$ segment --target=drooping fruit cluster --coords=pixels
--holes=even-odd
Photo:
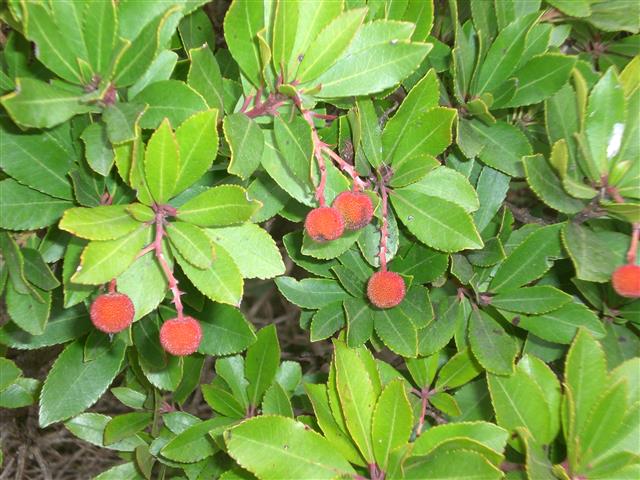
[[[398,273],[382,270],[374,273],[370,278],[367,287],[367,295],[372,304],[379,308],[385,309],[394,307],[401,303],[405,296],[406,292],[404,280]]]
[[[311,210],[308,214],[305,221],[305,229],[308,235],[316,242],[324,242],[334,240],[342,236],[345,230],[357,230],[369,224],[373,216],[373,204],[370,197],[362,192],[346,191],[338,195],[334,201],[332,207],[328,207],[324,206]]]
[[[612,275],[612,284],[614,289],[619,295],[630,298],[640,298],[640,266],[633,264],[627,264],[617,268]]]
[[[127,328],[132,322],[134,317],[135,311],[133,303],[129,297],[125,294],[112,292],[110,293],[99,295],[93,302],[90,309],[90,317],[92,322],[97,329],[106,333],[117,333]]]
[[[339,211],[344,221],[345,229],[350,230],[357,230],[369,224],[373,216],[373,204],[369,196],[360,192],[346,191],[339,194],[335,199],[332,206]]]
[[[316,242],[323,242],[337,239],[344,233],[344,222],[342,217],[337,209],[330,207],[320,207],[310,211],[307,216],[305,222],[305,228],[309,236]]]
[[[160,342],[165,351],[175,356],[184,356],[192,354],[198,350],[202,337],[202,330],[199,322],[195,318],[188,316],[180,318],[178,317],[170,319],[164,322],[160,330]]]

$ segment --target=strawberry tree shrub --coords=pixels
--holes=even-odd
[[[202,1],[9,1],[2,4],[2,178],[0,182],[0,286],[6,311],[0,331],[0,406],[5,410],[34,405],[41,429],[60,422],[79,439],[117,452],[122,461],[97,479],[499,479],[623,479],[640,477],[639,306],[640,180],[638,2],[589,0],[497,1],[233,0],[222,19]],[[333,352],[321,372],[305,371],[298,362],[282,359],[276,323],[257,330],[244,316],[243,289],[250,279],[274,279],[273,292],[300,309],[300,330]],[[20,351],[56,347],[59,354],[43,378],[30,378],[21,372]],[[97,414],[90,409],[109,390],[123,405],[116,415]],[[205,399],[207,412],[199,418],[182,410],[193,394]]]

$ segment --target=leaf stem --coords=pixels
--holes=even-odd
[[[381,196],[381,206],[382,224],[380,230],[379,263],[381,271],[387,271],[387,252],[388,230],[388,191],[381,175],[378,175],[378,189]]]

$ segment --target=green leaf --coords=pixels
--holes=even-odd
[[[240,352],[253,344],[257,340],[252,326],[238,309],[227,305],[207,302],[198,318],[201,324],[203,334],[199,352],[208,355],[226,355]]]
[[[239,0],[232,3],[225,15],[223,29],[227,45],[231,54],[248,80],[256,87],[261,86],[261,57],[256,34],[264,28],[264,11],[261,4],[257,4],[251,0]]]
[[[5,390],[0,393],[0,407],[5,408],[12,409],[30,406],[37,402],[40,388],[40,383],[38,380],[29,378],[18,378],[15,382],[8,386]],[[0,454],[0,462],[2,462],[2,457]]]
[[[399,307],[390,309],[378,310],[374,312],[374,323],[375,331],[386,346],[394,352],[405,357],[414,357],[417,355],[418,343],[418,337],[415,325],[407,315]]]
[[[223,90],[223,86],[222,77],[218,63],[215,58],[211,49],[208,45],[204,45],[199,48],[194,48],[189,50],[189,56],[191,60],[188,76],[188,85],[190,86],[203,97],[211,109],[217,109],[219,113],[224,111]]]
[[[94,111],[94,107],[83,102],[84,92],[70,88],[62,88],[57,85],[52,85],[33,78],[15,78],[16,88],[13,92],[3,96],[0,100],[15,123],[23,127],[46,128],[53,127],[68,120],[78,114]]]
[[[102,206],[91,208],[71,208],[66,210],[59,224],[59,228],[67,231],[79,237],[91,240],[111,240],[119,238],[130,233],[140,226],[139,222],[132,218],[126,209],[127,205],[113,205],[109,206]]]
[[[208,385],[202,385],[201,388],[204,398],[207,403],[214,411],[227,417],[241,419],[246,413],[246,412],[235,397],[225,389],[218,385],[212,384]]]
[[[279,116],[274,119],[274,135],[278,149],[287,166],[297,181],[301,184],[311,188],[310,181],[311,171],[310,167],[314,149],[311,128],[301,116],[296,115],[289,120],[284,120],[282,116]]]
[[[120,415],[111,419],[106,425],[104,429],[104,446],[111,445],[134,435],[149,425],[152,419],[152,414],[145,412],[132,412]]]
[[[415,457],[405,464],[405,479],[435,480],[453,480],[461,478],[469,479],[474,478],[485,480],[497,480],[503,477],[503,473],[489,462],[483,455],[477,452],[463,449],[436,451],[425,457]]]
[[[401,222],[422,242],[433,248],[447,252],[452,252],[467,249],[482,248],[482,241],[473,224],[472,220],[463,208],[454,203],[404,188],[395,190],[391,197],[391,201]]]
[[[313,84],[321,84],[321,89],[317,96],[321,98],[329,98],[364,95],[382,91],[398,83],[412,73],[432,48],[432,44],[415,43],[394,39],[386,40],[385,35],[376,36],[367,32],[367,24],[359,29],[349,47],[341,57],[326,71],[313,81]],[[379,27],[383,28],[387,26],[388,22],[380,22]]]
[[[274,479],[290,477],[297,478],[332,479],[339,475],[352,475],[356,473],[349,463],[338,453],[330,442],[303,424],[288,418],[275,416],[266,416],[249,419],[225,433],[225,441],[230,455],[245,468],[264,479]]]
[[[538,278],[545,274],[552,265],[552,261],[562,256],[559,234],[563,224],[554,224],[539,229],[530,234],[514,249],[500,266],[490,284],[490,291],[497,292],[517,288]]]
[[[482,310],[474,309],[471,315],[469,326],[469,339],[472,351],[474,355],[482,366],[488,371],[500,375],[510,375],[513,371],[515,358],[518,352],[518,346],[515,340],[505,332],[501,325],[488,314]]]
[[[576,277],[581,280],[602,283],[610,281],[611,275],[617,266],[623,263],[628,245],[628,237],[618,232],[606,231],[595,231],[585,226],[572,222],[568,222],[562,231],[562,242],[572,261],[576,272]]]
[[[113,144],[121,144],[135,139],[139,119],[146,109],[144,106],[136,103],[116,103],[107,107],[104,111],[102,117],[106,125],[106,129],[108,140]]]
[[[310,335],[311,341],[319,341],[330,337],[344,326],[345,322],[345,313],[343,309],[342,302],[338,301],[324,306],[315,313],[311,320]]]
[[[215,256],[214,248],[209,238],[202,229],[191,224],[178,221],[169,223],[166,228],[167,235],[172,244],[189,263],[198,268],[203,269],[209,268]]]
[[[366,13],[366,9],[354,9],[345,11],[335,18],[317,33],[314,40],[309,43],[308,48],[302,51],[302,59],[295,78],[304,83],[313,80],[331,67],[349,45],[361,25]],[[322,2],[328,7],[333,2]],[[309,7],[305,4],[305,11]],[[298,35],[304,34],[301,30]]]
[[[526,467],[527,471],[532,478],[543,480],[553,480],[557,478],[552,472],[552,465],[541,445],[533,439],[530,432],[525,428],[519,427],[516,430],[524,444],[526,455]]]
[[[3,213],[0,217],[0,227],[12,230],[30,230],[45,227],[57,221],[64,211],[73,205],[68,201],[54,198],[19,184],[12,179],[7,179],[0,182],[0,209]]]
[[[7,312],[12,321],[22,329],[33,335],[39,335],[43,333],[46,327],[50,313],[52,292],[47,292],[31,285],[31,292],[24,294],[18,292],[14,287],[13,282],[9,282],[6,288],[6,302]]]
[[[227,424],[231,423],[228,419],[221,417],[217,417],[197,423],[189,427],[179,434],[165,445],[161,451],[162,456],[177,462],[190,463],[199,461],[214,454],[218,449],[209,435],[209,431]]]
[[[200,269],[193,266],[184,258],[178,252],[174,252],[176,259],[184,273],[198,290],[213,301],[228,304],[234,306],[238,306],[241,302],[244,285],[243,278],[237,266],[230,255],[222,246],[214,245],[216,257],[209,268],[205,269]]]
[[[407,124],[398,122],[389,122],[385,128],[382,138],[382,144],[385,157],[392,166],[396,164],[401,165],[417,155],[427,155],[436,156],[443,152],[451,142],[451,128],[457,112],[453,109],[442,107],[436,107],[425,111],[416,109],[412,111],[404,110],[401,118],[406,117],[410,122],[411,128],[407,129]],[[422,101],[426,100],[424,95],[418,99]]]
[[[401,187],[412,184],[420,180],[429,172],[440,165],[440,162],[434,157],[430,155],[424,155],[420,154],[413,157],[407,158],[401,162],[396,162],[394,165],[394,173],[389,186],[396,187]]]
[[[131,85],[143,75],[151,65],[161,44],[162,31],[168,24],[175,28],[172,24],[173,20],[177,20],[177,16],[181,14],[177,6],[166,9],[166,4],[162,4],[162,9],[153,20],[147,23],[141,22],[139,16],[142,12],[138,9],[138,15],[134,20],[139,32],[134,38],[125,36],[125,49],[115,68],[114,83],[119,87]],[[119,10],[120,18],[120,32],[124,31],[122,25],[124,7],[120,6]],[[173,126],[178,124],[172,121]]]
[[[408,442],[413,426],[413,414],[402,381],[396,380],[388,383],[377,400],[372,420],[372,433],[374,453],[376,462],[383,470],[387,469],[390,452]]]
[[[186,119],[177,129],[175,133],[179,149],[180,161],[174,195],[183,191],[202,177],[209,169],[216,157],[218,146],[218,138],[217,127],[218,111],[213,109],[197,113]]]
[[[482,373],[482,369],[475,359],[472,357],[469,349],[465,348],[454,355],[442,368],[439,372],[436,384],[436,390],[441,391],[458,387],[467,383],[477,376]]]
[[[94,480],[143,480],[145,477],[140,474],[135,463],[131,462],[127,462],[116,466],[109,469],[96,476]]]
[[[14,362],[5,358],[0,358],[0,393],[4,390],[22,375],[22,371],[16,366]]]
[[[176,66],[178,56],[175,52],[168,50],[164,50],[158,54],[158,55],[144,72],[128,90],[128,94],[129,98],[133,98],[148,85],[157,81],[169,79]]]
[[[590,150],[590,155],[599,171],[591,173],[599,176],[608,173],[608,161],[613,155],[610,146],[618,124],[624,125],[625,119],[625,104],[624,93],[614,69],[610,67],[593,88],[589,99],[584,128],[586,142]]]
[[[545,398],[545,393],[528,374],[518,368],[515,373],[509,377],[487,374],[489,389],[498,424],[510,431],[514,431],[519,427],[527,428],[535,440],[542,444],[547,444],[552,440],[551,436],[550,419],[551,413],[550,408]]]
[[[258,124],[252,119],[242,113],[235,113],[224,118],[223,125],[223,130],[231,152],[231,159],[228,169],[229,173],[236,175],[244,179],[248,178],[259,167],[265,145],[264,136]]]
[[[454,335],[456,329],[459,324],[466,323],[466,315],[463,303],[459,301],[453,301],[445,311],[444,308],[447,305],[443,302],[440,303],[440,310],[433,321],[424,330],[420,332],[418,350],[421,355],[432,355],[438,352],[446,346]]]
[[[3,344],[15,349],[35,349],[64,343],[82,336],[92,328],[88,313],[83,305],[65,309],[64,310],[57,300],[53,306],[49,319],[42,333],[35,335],[28,333],[11,322],[6,324],[0,328],[0,342]]]
[[[117,278],[118,291],[129,296],[133,303],[135,312],[134,317],[134,321],[143,317],[156,309],[166,294],[168,281],[165,274],[153,253],[149,252],[143,256],[138,258],[121,274]],[[173,263],[168,259],[170,265]]]
[[[76,416],[65,422],[65,427],[75,436],[91,444],[113,450],[127,452],[132,452],[137,447],[145,443],[139,436],[133,436],[109,446],[104,446],[104,431],[106,426],[111,419],[111,416],[88,412]]]
[[[40,398],[39,425],[43,428],[55,422],[68,418],[81,412],[93,404],[106,390],[120,370],[126,347],[122,341],[115,340],[110,351],[94,360],[87,362],[83,362],[83,345],[82,341],[76,341],[67,346],[54,363],[44,383]]]
[[[42,254],[37,250],[29,248],[23,248],[22,252],[24,260],[25,275],[28,281],[40,288],[48,291],[54,289],[60,285],[60,283],[55,276],[43,258]]]
[[[517,88],[513,97],[505,104],[500,104],[501,108],[505,106],[512,107],[534,104],[546,99],[556,93],[568,80],[572,70],[576,62],[576,58],[559,54],[551,53],[539,55],[534,57],[515,73],[515,77],[517,82]]]
[[[100,241],[92,241],[84,249],[82,255],[81,266],[71,278],[72,282],[84,284],[95,285],[108,282],[126,270],[134,261],[138,253],[149,239],[150,227],[142,226],[136,230],[124,236],[114,240]]]
[[[73,164],[73,160],[66,148],[51,132],[35,133],[21,133],[13,132],[3,126],[0,141],[0,147],[3,153],[0,159],[0,167],[4,172],[23,184],[49,195],[67,200],[73,200],[73,195],[70,182],[66,176]]]
[[[310,238],[305,231],[303,235],[303,243],[301,253],[314,258],[328,260],[335,258],[345,253],[354,243],[358,241],[365,232],[367,227],[353,231],[346,231],[342,236],[335,240],[328,242],[317,242]]]
[[[423,178],[417,182],[408,186],[403,190],[420,192],[426,195],[437,197],[456,204],[464,209],[468,213],[478,210],[479,206],[479,200],[476,192],[464,175],[448,167],[442,166],[432,170]]]
[[[91,12],[89,15],[85,9],[84,13],[83,32],[84,40],[87,50],[87,56],[88,62],[94,72],[104,77],[108,76],[112,55],[115,49],[117,21],[116,3],[109,1],[91,1],[87,7]]]
[[[166,203],[171,197],[175,189],[178,173],[180,169],[180,158],[177,141],[168,119],[164,119],[159,127],[153,134],[149,140],[145,151],[144,166],[146,183],[156,203],[161,205]]]
[[[577,213],[584,207],[584,203],[568,195],[564,188],[562,182],[542,155],[538,154],[531,156],[526,156],[522,159],[528,184],[531,188],[542,201],[554,209],[564,213]]]
[[[275,325],[272,324],[258,331],[256,342],[248,348],[246,357],[245,366],[246,377],[249,383],[248,388],[248,392],[249,405],[258,406],[261,402],[264,393],[273,381],[280,363],[280,348]]]
[[[276,3],[273,23],[271,47],[273,65],[277,73],[282,73],[285,80],[290,77],[287,67],[291,60],[294,44],[296,40],[296,34],[298,26],[299,6],[298,0],[291,0],[283,1],[281,0]]]
[[[336,281],[325,279],[306,278],[299,281],[291,277],[282,276],[275,279],[277,286],[281,294],[288,300],[298,306],[304,308],[319,309],[331,303],[343,300],[351,297]]]
[[[350,350],[343,342],[335,341],[335,354],[334,361],[336,372],[336,384],[341,406],[344,413],[345,422],[353,440],[368,463],[374,463],[373,445],[371,437],[374,406],[376,400],[371,379],[366,373],[365,367],[362,361],[354,350]]]
[[[301,251],[303,242],[303,232],[298,230],[287,234],[283,236],[283,243],[289,258],[297,265],[307,271],[321,277],[334,279],[331,268],[340,264],[335,260],[324,261],[303,255]]]
[[[242,223],[250,219],[253,214],[260,208],[260,203],[248,198],[246,190],[238,186],[232,185],[223,185],[207,189],[178,208],[177,218],[184,221],[203,227],[224,226]]]
[[[481,421],[474,422],[461,422],[438,425],[423,432],[417,439],[414,444],[413,455],[427,455],[437,448],[443,443],[449,440],[463,438],[473,440],[489,448],[497,453],[502,453],[509,437],[508,432],[502,428],[492,423]]]
[[[81,135],[85,148],[85,154],[88,164],[93,171],[103,176],[107,176],[114,162],[114,153],[108,138],[105,123],[92,123],[85,129]]]
[[[566,402],[571,402],[575,418],[571,425],[567,434],[567,438],[572,439],[582,435],[585,426],[591,417],[591,411],[598,399],[606,382],[607,376],[605,355],[601,347],[587,331],[581,329],[576,336],[567,355],[565,365],[565,381],[571,392],[571,398],[567,398]]]
[[[422,245],[419,243],[414,243],[406,253],[401,258],[396,256],[392,264],[392,270],[406,276],[412,276],[414,283],[422,284],[430,282],[441,276],[445,271],[448,265],[448,255],[442,253]]]
[[[263,414],[268,415],[278,415],[291,418],[294,418],[293,408],[292,408],[291,403],[287,394],[279,383],[274,382],[265,393],[262,405]]]
[[[245,408],[249,405],[247,393],[248,382],[245,377],[245,367],[244,358],[240,354],[218,359],[215,364],[215,371],[227,384],[233,395],[238,401],[242,403],[242,407]]]
[[[485,58],[474,79],[472,91],[477,95],[493,91],[509,78],[517,66],[525,47],[526,36],[537,15],[537,13],[522,16],[504,28],[498,35],[489,49]]]
[[[345,311],[347,315],[347,345],[352,348],[360,346],[370,339],[374,329],[374,316],[375,312],[369,303],[360,298],[347,298],[343,303]]]
[[[64,32],[59,29],[51,12],[44,3],[28,2],[22,6],[24,19],[24,33],[26,37],[36,43],[38,47],[38,59],[48,68],[64,79],[73,83],[81,84],[82,80],[73,48]]]
[[[126,387],[114,387],[110,389],[110,390],[113,395],[122,403],[127,406],[134,409],[142,409],[147,398],[147,394],[143,393],[132,388]]]
[[[491,298],[491,305],[497,308],[519,313],[532,314],[541,314],[556,310],[571,301],[572,297],[566,293],[554,287],[546,285],[541,286],[525,287],[513,290],[507,290],[500,293]]]
[[[601,321],[594,312],[588,309],[585,305],[577,303],[568,303],[560,308],[542,315],[530,316],[520,316],[518,326],[531,332],[541,338],[550,342],[565,344],[570,344],[577,333],[578,329],[582,327],[589,331],[592,336],[602,339],[605,335],[605,331]]]
[[[467,123],[473,132],[477,136],[484,146],[479,155],[482,162],[513,177],[520,177],[524,176],[524,170],[521,160],[523,156],[532,155],[532,150],[531,145],[524,134],[516,127],[510,124],[500,121],[488,126],[477,120],[473,120]]]
[[[195,113],[207,110],[208,106],[202,96],[185,83],[177,80],[163,80],[152,83],[146,87],[133,99],[137,102],[148,104],[148,108],[140,119],[140,128],[151,129],[158,128],[166,117],[172,126],[177,127]]]

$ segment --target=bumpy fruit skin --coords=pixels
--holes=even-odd
[[[615,290],[619,295],[630,298],[640,298],[640,266],[631,264],[627,264],[617,268],[612,275],[612,283]]]
[[[165,351],[175,356],[184,356],[189,355],[197,351],[202,338],[202,330],[199,322],[195,318],[188,316],[181,318],[173,318],[164,322],[160,330],[160,342]]]
[[[394,272],[386,271],[378,271],[371,276],[368,282],[367,289],[367,295],[372,304],[379,308],[385,309],[394,307],[401,303],[405,296],[406,292],[404,280],[400,275]]]
[[[90,313],[91,321],[97,329],[107,333],[117,333],[127,328],[132,323],[135,312],[134,306],[131,300],[127,295],[120,293],[106,293],[98,296],[93,302],[90,309]]]
[[[330,207],[320,207],[310,211],[305,220],[305,229],[310,237],[317,242],[323,242],[337,239],[344,233],[344,222],[340,213],[337,209]]]
[[[370,197],[364,193],[358,192],[346,191],[339,194],[334,200],[333,207],[339,211],[344,221],[345,229],[350,230],[358,230],[369,224],[373,216],[373,204]]]

